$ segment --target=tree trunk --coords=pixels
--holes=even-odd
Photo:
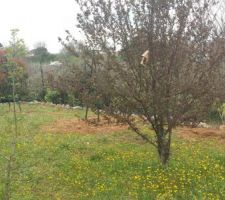
[[[41,96],[42,100],[44,100],[45,90],[44,77],[42,65],[40,62],[40,70],[41,74],[42,88],[42,98]]]
[[[20,101],[17,101],[17,104],[21,113],[22,110]]]
[[[88,114],[89,108],[87,105],[85,113],[85,120],[86,122],[88,118]]]
[[[171,133],[168,133],[168,135],[165,135],[165,133],[157,134],[157,145],[159,157],[160,160],[162,165],[164,166],[167,165],[168,162],[170,157],[170,147],[171,137]]]
[[[97,121],[99,124],[100,120],[100,112],[98,108],[97,110]]]
[[[8,102],[9,110],[9,112],[11,108],[11,104],[9,100]]]
[[[160,160],[163,166],[164,164],[164,166],[168,163],[169,159],[170,153],[170,148],[169,150],[167,143],[166,145],[162,145],[159,147],[158,145],[158,151]]]

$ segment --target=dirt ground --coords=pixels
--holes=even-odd
[[[128,126],[123,124],[118,123],[117,124],[115,120],[111,119],[111,123],[108,123],[108,120],[104,118],[101,118],[100,123],[97,123],[97,119],[95,118],[90,118],[87,123],[83,120],[74,119],[68,120],[58,120],[49,125],[46,126],[42,128],[45,132],[56,133],[60,133],[64,134],[69,133],[90,134],[105,134],[118,132],[123,131],[128,129]],[[187,140],[192,141],[193,141],[201,139],[212,139],[216,140],[220,143],[225,144],[225,129],[222,130],[218,128],[197,128],[183,127],[179,127],[175,130],[177,137]]]
[[[75,133],[88,134],[107,133],[112,133],[121,131],[129,129],[128,128],[128,126],[123,124],[117,123],[113,120],[112,119],[110,124],[107,119],[101,118],[99,123],[98,123],[96,118],[90,118],[87,122],[83,120],[58,120],[51,124],[47,126],[43,127],[43,130],[48,132],[59,133]]]
[[[192,141],[194,140],[201,139],[213,139],[217,140],[221,143],[225,144],[225,130],[222,130],[218,128],[198,128],[182,127],[178,127],[176,130],[177,134],[176,135],[181,138],[184,139]]]

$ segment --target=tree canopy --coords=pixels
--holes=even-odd
[[[117,1],[107,0],[84,1],[76,0],[81,10],[77,17],[78,21],[78,27],[83,31],[86,40],[85,43],[91,51],[95,53],[93,65],[101,75],[106,74],[105,79],[101,76],[101,80],[109,80],[99,85],[102,94],[111,94],[112,97],[108,106],[105,110],[109,113],[122,119],[128,123],[133,130],[157,148],[161,162],[165,165],[169,158],[172,129],[186,118],[195,120],[207,110],[215,98],[219,98],[215,91],[219,89],[218,81],[224,80],[224,72],[221,74],[221,68],[224,63],[225,55],[225,30],[223,26],[219,28],[214,19],[211,13],[217,4],[215,0],[204,1],[194,0],[147,1],[139,0]],[[137,126],[139,123],[133,114],[137,115],[155,131],[155,137],[151,137]],[[140,64],[141,56],[147,49],[150,54],[149,62],[144,65]],[[220,96],[224,91],[220,90]],[[107,84],[107,88],[103,86]]]

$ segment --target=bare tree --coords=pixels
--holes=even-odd
[[[101,92],[110,93],[112,97],[110,104],[106,109],[111,114],[120,118],[129,124],[132,130],[157,148],[161,163],[165,165],[169,160],[172,131],[175,126],[187,116],[195,118],[210,106],[216,94],[215,91],[218,84],[218,77],[221,77],[221,67],[223,63],[225,55],[225,46],[224,29],[220,28],[215,24],[211,15],[211,11],[216,4],[215,0],[200,1],[202,0],[168,0],[170,1],[161,0],[157,1],[153,0],[148,1],[144,0],[95,0],[91,1],[83,0],[76,0],[80,7],[81,12],[78,16],[78,27],[82,29],[86,38],[86,43],[90,49],[94,50],[103,56],[101,65],[103,65],[105,69],[100,68],[101,73],[108,75],[107,88]],[[134,114],[138,115],[148,127],[153,129],[156,134],[152,138],[139,127],[140,121],[135,118]],[[141,60],[141,56],[145,51],[149,51],[149,61],[144,64],[140,64]]]
[[[68,62],[64,64],[65,68],[64,69],[63,75],[60,80],[59,87],[67,88],[68,93],[73,93],[86,108],[85,115],[85,121],[88,117],[88,112],[90,108],[92,111],[96,112],[97,116],[98,116],[97,121],[100,122],[100,114],[99,110],[102,108],[103,100],[102,94],[98,85],[99,69],[102,65],[101,66],[101,61],[103,56],[96,51],[90,48],[86,45],[76,41],[70,33],[71,32],[67,31],[67,41],[63,41],[60,37],[60,41],[67,50],[70,53],[78,59],[75,63]]]

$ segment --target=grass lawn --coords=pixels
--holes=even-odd
[[[225,200],[225,147],[219,141],[211,139],[206,139],[191,141],[177,138],[179,132],[175,132],[172,145],[172,153],[170,162],[168,168],[162,168],[159,163],[155,149],[150,145],[145,143],[129,130],[120,130],[119,132],[90,134],[50,132],[42,128],[58,120],[70,120],[84,115],[83,111],[68,110],[60,108],[37,104],[33,105],[23,104],[21,113],[17,112],[19,124],[19,134],[18,143],[16,151],[16,158],[13,164],[11,200],[75,200],[79,199],[102,200],[131,200],[135,199],[146,200],[163,200],[178,199],[187,200],[191,199],[204,200],[216,199],[221,200]],[[9,110],[8,105],[0,105],[0,199],[4,189],[6,162],[4,157],[9,155],[13,129],[13,114]]]

